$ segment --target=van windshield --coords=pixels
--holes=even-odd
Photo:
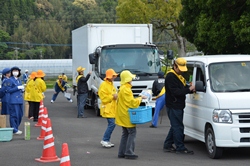
[[[159,55],[157,49],[142,47],[144,48],[135,48],[131,47],[133,48],[105,48],[103,49],[99,58],[100,67],[100,71],[101,75],[105,74],[106,70],[110,68],[114,69],[117,73],[121,73],[124,70],[129,70],[133,73],[137,75],[156,75],[160,69],[161,66],[160,61]]]
[[[210,64],[209,69],[209,74],[211,87],[213,91],[218,92],[233,92],[250,91],[250,62],[248,61],[240,61],[238,62],[232,62],[216,63]]]

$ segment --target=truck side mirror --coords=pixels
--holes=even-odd
[[[173,51],[172,50],[168,50],[167,53],[167,59],[173,60],[172,59],[174,58],[173,53]]]
[[[91,64],[95,64],[96,60],[95,55],[96,54],[93,53],[89,54],[89,63]]]

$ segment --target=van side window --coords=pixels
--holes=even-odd
[[[187,65],[188,71],[187,72],[183,72],[182,76],[184,77],[188,85],[190,82],[192,82],[193,77],[193,73],[194,67],[190,65],[191,66]]]

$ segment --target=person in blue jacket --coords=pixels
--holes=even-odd
[[[29,76],[28,72],[30,71],[26,70],[25,69],[25,73],[23,75],[23,82],[25,85],[27,81],[29,77]]]
[[[1,114],[4,115],[9,115],[9,109],[10,109],[8,105],[8,100],[9,102],[10,97],[9,93],[5,93],[5,91],[8,86],[8,84],[6,84],[6,80],[10,78],[11,74],[11,69],[9,68],[5,68],[4,70],[3,68],[2,75],[2,79],[1,94],[1,99],[2,105]]]
[[[60,92],[64,93],[67,92],[67,88],[66,83],[68,83],[63,80],[63,76],[61,74],[60,76],[59,74],[58,79],[55,84],[54,89],[55,91],[52,97],[51,102],[51,103],[55,103],[54,102],[56,99],[59,93]],[[68,101],[72,103],[73,101],[70,97],[66,97]]]
[[[23,96],[24,86],[23,86],[21,81],[19,78],[21,75],[21,69],[15,66],[11,68],[11,78],[6,80],[6,85],[8,85],[7,90],[6,88],[6,93],[9,93],[10,95],[9,104],[10,108],[9,112],[10,116],[9,115],[10,121],[10,125],[13,129],[13,133],[19,135],[23,132],[18,129],[21,123],[23,115]]]

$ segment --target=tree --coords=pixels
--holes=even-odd
[[[250,39],[249,35],[250,33],[249,25],[250,21],[249,8],[250,10],[250,0],[227,1],[229,0],[211,0],[207,1],[203,0],[182,0],[183,10],[181,11],[180,18],[184,23],[181,29],[181,35],[186,37],[188,41],[194,43],[198,49],[202,51],[206,54],[216,54],[239,53],[249,53],[250,49],[249,45]]]
[[[77,6],[83,9],[84,10],[88,10],[96,6],[96,1],[94,0],[75,0],[73,3],[73,5]]]
[[[186,50],[186,39],[181,36],[179,30],[181,23],[179,19],[179,14],[182,9],[181,0],[118,0],[118,5],[116,9],[118,18],[117,21],[119,23],[152,23],[156,29],[161,32],[166,32],[172,37],[172,41],[176,41],[177,42],[178,50],[178,55],[181,56],[185,56]]]
[[[3,59],[4,55],[4,51],[7,50],[8,47],[6,43],[9,39],[10,37],[8,33],[2,30],[0,30],[0,58]]]

